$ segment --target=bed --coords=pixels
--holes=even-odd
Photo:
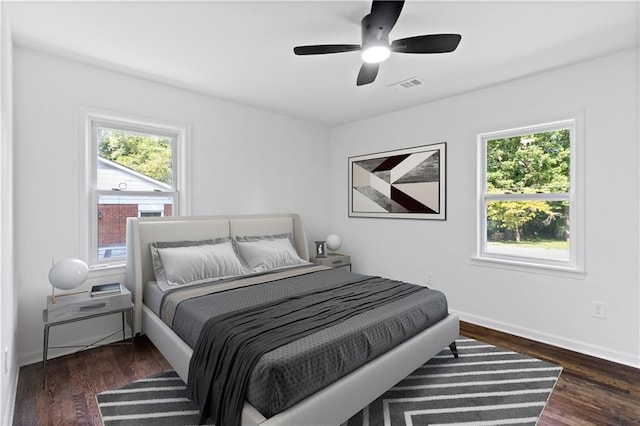
[[[150,245],[160,242],[164,243],[209,240],[232,237],[288,235],[299,257],[305,261],[309,260],[309,248],[301,217],[296,214],[280,214],[276,215],[251,215],[151,218],[129,218],[127,224],[127,254],[126,285],[131,292],[135,307],[135,331],[145,333],[186,383],[189,376],[189,366],[193,351],[193,338],[189,338],[188,332],[172,330],[158,310],[158,302],[154,301],[152,287],[156,279]],[[244,402],[241,417],[242,426],[307,425],[340,425],[368,404],[447,346],[453,344],[459,333],[458,318],[445,312],[436,322],[368,362],[283,410],[267,418],[250,402]],[[257,287],[253,281],[268,283],[259,285],[264,288],[289,280],[316,281],[320,274],[336,276],[338,280],[356,280],[357,274],[351,275],[322,267],[301,265],[300,267],[270,273],[266,278],[256,274],[244,278],[249,287]],[[223,285],[234,285],[234,280],[222,281]],[[189,304],[181,302],[180,306]]]

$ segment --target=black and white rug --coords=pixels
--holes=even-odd
[[[347,426],[366,425],[412,425],[416,426],[445,424],[488,425],[536,424],[561,372],[561,367],[533,358],[470,339],[461,338],[456,341],[460,357],[456,360],[447,349],[419,368],[347,422]]]
[[[168,370],[161,373],[128,384],[118,389],[99,393],[96,398],[104,426],[113,425],[197,425],[199,420],[198,408],[194,402],[186,397],[186,385],[174,370]]]
[[[447,348],[349,420],[345,426],[410,425],[416,426],[444,424],[485,425],[536,424],[561,372],[561,367],[533,358],[470,339],[461,338],[456,341],[460,357],[456,360]],[[96,396],[104,425],[178,425],[197,424],[198,412],[194,403],[185,397],[185,384],[172,370],[128,384],[119,389],[103,392]]]

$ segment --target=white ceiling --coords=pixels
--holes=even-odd
[[[442,32],[462,34],[462,40],[456,52],[436,55],[414,55],[395,53],[382,65],[376,82],[357,88],[355,82],[361,62],[358,52],[300,57],[293,54],[293,46],[309,44],[360,44],[360,19],[370,11],[369,1],[268,1],[192,2],[180,1],[6,2],[15,43],[20,46],[42,50],[190,89],[217,97],[285,114],[328,126],[334,126],[398,110],[546,70],[639,46],[639,3],[635,1],[506,2],[460,1],[438,2],[408,0],[389,39]],[[392,90],[388,85],[417,75],[426,83],[410,90]]]

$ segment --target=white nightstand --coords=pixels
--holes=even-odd
[[[47,308],[43,309],[44,336],[43,349],[43,389],[46,384],[46,369],[49,346],[49,331],[51,327],[89,319],[97,317],[121,313],[122,317],[122,332],[123,340],[126,340],[125,331],[125,314],[129,312],[129,320],[131,335],[131,347],[132,355],[135,356],[134,347],[134,307],[132,303],[131,294],[127,288],[122,285],[120,293],[92,297],[89,292],[65,296],[56,296],[56,304],[52,303],[51,295],[47,297]],[[80,346],[63,346],[67,348],[71,347],[86,348],[95,346],[101,340],[92,344]],[[53,345],[52,349],[57,348]]]
[[[328,266],[336,268],[340,268],[342,267],[346,268],[348,267],[351,272],[351,263],[350,256],[337,253],[330,253],[325,257],[315,257],[310,259],[311,262],[320,265]]]

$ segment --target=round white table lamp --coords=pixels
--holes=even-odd
[[[87,264],[80,259],[70,258],[66,258],[54,263],[53,264],[48,275],[49,280],[52,286],[52,303],[56,302],[55,288],[66,290],[70,290],[78,287],[86,281],[89,271]],[[85,291],[70,293],[64,295],[77,294]]]
[[[332,235],[327,236],[325,241],[326,245],[327,248],[333,252],[337,251],[341,246],[341,240],[339,236],[334,234],[330,234]]]

